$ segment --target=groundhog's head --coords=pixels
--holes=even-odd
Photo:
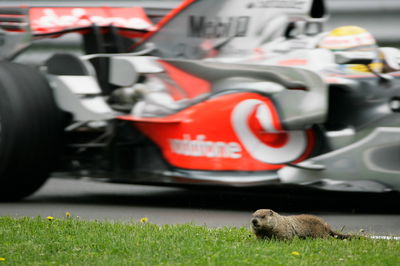
[[[273,229],[276,225],[276,220],[274,216],[278,214],[272,210],[268,209],[260,209],[255,212],[254,212],[252,217],[251,222],[252,229],[256,232],[262,230],[262,231],[269,230]]]

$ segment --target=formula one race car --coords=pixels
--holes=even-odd
[[[18,199],[29,195],[39,188],[50,175],[61,173],[70,176],[103,178],[115,182],[166,185],[213,185],[246,186],[295,184],[330,190],[382,192],[400,189],[400,93],[399,50],[389,47],[379,48],[371,34],[358,26],[345,26],[326,32],[321,31],[326,9],[322,0],[254,0],[186,0],[154,26],[141,8],[47,7],[0,8],[1,45],[0,83],[0,196],[2,200]],[[81,33],[85,54],[78,56],[67,52],[54,54],[35,68],[12,61],[35,39],[57,37],[70,32]]]

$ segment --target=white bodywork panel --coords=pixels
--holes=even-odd
[[[104,120],[110,119],[115,117],[115,113],[108,105],[100,94],[101,91],[94,77],[90,76],[62,76],[48,75],[49,80],[54,92],[55,99],[59,108],[67,112],[69,112],[74,115],[74,120],[79,121]]]

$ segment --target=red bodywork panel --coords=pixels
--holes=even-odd
[[[119,29],[121,35],[128,37],[142,37],[144,33],[150,31],[154,25],[145,13],[144,9],[140,7],[131,7],[127,8],[123,7],[31,7],[29,11],[30,26],[33,34],[36,36],[56,34],[64,31],[76,29],[75,30],[85,34],[85,29],[94,25],[101,27],[104,27],[112,25]]]
[[[165,159],[173,166],[186,169],[203,170],[230,170],[243,171],[276,170],[282,167],[284,163],[301,161],[308,157],[314,148],[314,133],[310,130],[303,133],[305,145],[295,148],[290,146],[294,136],[282,131],[278,114],[271,100],[256,93],[244,92],[220,95],[194,105],[175,114],[164,117],[148,118],[141,118],[130,116],[118,117],[120,119],[133,121],[135,126],[159,146]],[[270,110],[272,121],[272,126],[276,132],[266,132],[261,127],[254,113],[261,106]],[[289,157],[293,154],[297,154],[287,162],[284,158],[281,163],[276,163],[275,154],[278,158],[282,152]],[[242,130],[253,133],[245,140]],[[247,106],[247,111],[241,111],[243,106]],[[273,163],[268,163],[268,157],[272,158]]]
[[[157,60],[164,68],[166,73],[170,78],[169,80],[173,81],[173,82],[165,84],[174,100],[191,99],[197,96],[207,93],[211,92],[211,84],[207,81],[190,74],[162,60]]]

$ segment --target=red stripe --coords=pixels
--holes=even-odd
[[[22,29],[2,29],[8,32],[26,32],[26,30]]]

